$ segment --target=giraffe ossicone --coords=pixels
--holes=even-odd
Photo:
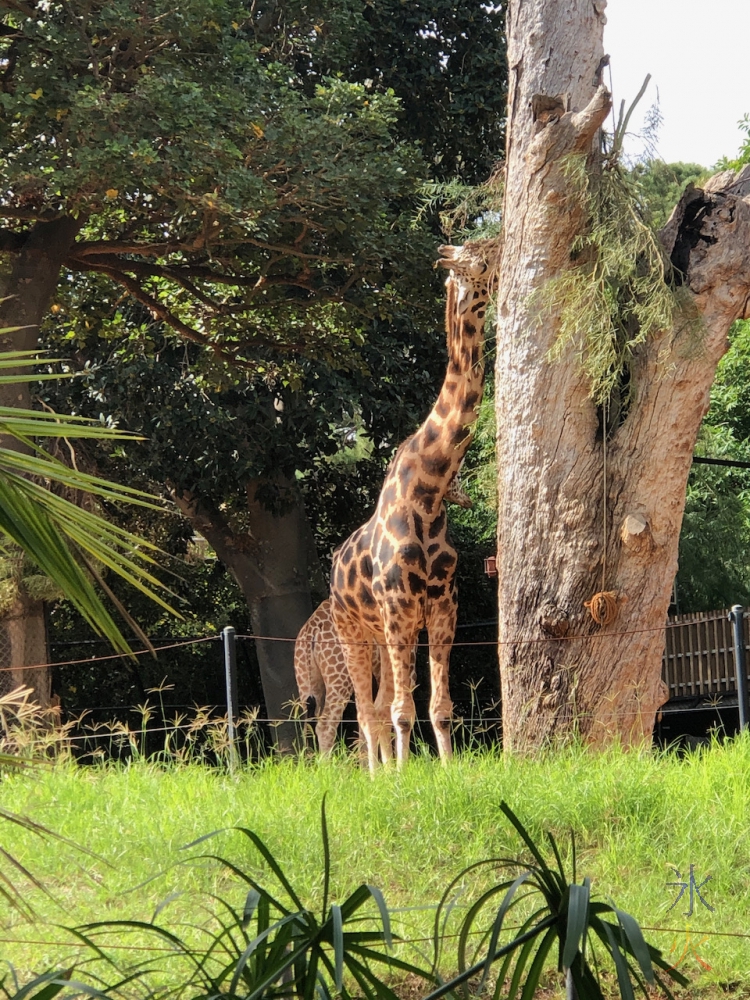
[[[374,704],[367,642],[375,642],[387,648],[393,695],[389,714],[396,734],[396,754],[399,766],[407,759],[415,714],[412,671],[419,629],[427,628],[429,640],[431,692],[429,712],[441,760],[451,756],[450,724],[452,708],[448,685],[449,660],[455,632],[457,605],[455,574],[457,554],[448,537],[445,505],[472,437],[484,386],[483,329],[492,275],[490,260],[498,255],[495,242],[477,241],[463,246],[441,246],[439,264],[450,270],[447,280],[446,324],[448,367],[437,401],[421,426],[399,447],[388,470],[374,515],[334,552],[331,577],[331,611],[355,694],[358,718],[367,744],[370,770],[375,770],[383,741],[383,713]]]

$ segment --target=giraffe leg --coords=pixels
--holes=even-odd
[[[388,653],[386,647],[379,645],[373,645],[373,658],[372,662],[373,676],[378,680],[378,688],[375,700],[375,709],[379,724],[378,741],[381,759],[385,763],[389,763],[393,757],[393,734],[390,710],[393,699],[393,680]]]
[[[389,628],[386,615],[386,634],[389,638],[388,649],[392,672],[393,690],[393,699],[391,705],[391,716],[396,737],[396,753],[397,765],[400,769],[409,757],[410,739],[416,712],[413,698],[412,669],[413,649],[416,639],[410,635],[407,641],[394,641],[393,637],[399,637],[399,625],[394,622],[395,628]]]
[[[455,604],[450,597],[431,605],[427,622],[429,641],[431,692],[429,712],[441,761],[445,763],[452,755],[450,728],[453,707],[449,689],[449,660],[455,633],[457,613]]]
[[[335,744],[338,728],[347,704],[351,696],[351,687],[345,692],[338,691],[332,692],[328,690],[324,709],[320,716],[316,726],[316,734],[320,753],[327,755],[331,753]]]
[[[325,687],[321,679],[316,678],[311,687],[311,693],[307,695],[304,706],[305,730],[305,746],[307,749],[308,737],[312,737],[313,729],[313,722],[315,722],[315,734],[317,734],[319,719],[323,713],[326,700],[326,692]],[[315,741],[313,738],[313,750]]]
[[[378,742],[379,724],[373,700],[372,683],[372,653],[370,645],[363,633],[350,633],[340,638],[344,648],[348,672],[354,691],[357,710],[357,717],[361,732],[366,740],[368,761],[371,775],[376,771],[378,760]]]

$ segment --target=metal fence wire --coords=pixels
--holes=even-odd
[[[666,624],[662,675],[669,689],[669,700],[663,711],[699,712],[708,707],[740,710],[740,728],[748,722],[747,697],[747,671],[744,661],[738,671],[739,659],[750,646],[750,617],[737,605],[730,611],[723,610],[671,617]],[[266,719],[262,706],[238,705],[235,642],[273,641],[274,637],[237,634],[230,626],[219,635],[197,637],[170,642],[168,636],[161,637],[165,644],[156,647],[158,652],[212,642],[216,645],[217,669],[223,663],[228,697],[211,712],[215,721],[222,716],[226,718],[231,756],[235,741],[234,726],[244,711],[252,710],[254,722],[268,732],[273,742],[272,730],[281,720]],[[471,692],[471,706],[456,703],[456,738],[459,743],[478,734],[485,741],[495,742],[500,735],[501,721],[498,701],[480,703]],[[6,623],[0,621],[0,696],[8,693],[17,685],[17,671],[12,667],[10,636]],[[176,734],[183,727],[174,725],[166,713],[191,712],[187,705],[164,705],[150,724],[128,728],[128,738],[166,731]],[[114,733],[103,731],[97,726],[76,726],[76,735],[70,734],[71,741],[93,745],[112,741]],[[102,669],[108,669],[110,661],[119,658],[118,654],[108,654],[36,665],[36,669],[66,665],[74,667],[101,663]],[[493,646],[498,640],[465,641],[466,628],[494,626],[496,621],[463,624],[455,646]],[[130,705],[101,705],[87,709],[90,723],[106,710],[124,716],[141,710]],[[428,720],[417,719],[417,735],[430,739]],[[345,721],[345,731],[351,733],[355,722],[352,712]],[[620,633],[602,632],[585,638],[606,639]],[[293,639],[279,637],[278,642],[293,643]],[[738,676],[746,683],[738,685]]]

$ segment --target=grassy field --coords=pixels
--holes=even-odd
[[[448,883],[464,867],[482,858],[523,854],[518,838],[497,807],[504,798],[539,841],[547,828],[567,844],[569,830],[576,832],[579,877],[591,875],[593,892],[632,913],[645,929],[646,939],[663,949],[691,980],[690,997],[750,996],[750,739],[744,738],[683,757],[655,752],[594,754],[575,747],[538,760],[508,759],[490,752],[462,755],[444,769],[427,756],[414,758],[405,772],[385,771],[372,780],[350,760],[316,763],[287,760],[256,766],[233,777],[201,766],[157,767],[142,763],[127,767],[82,768],[62,762],[27,774],[5,774],[0,785],[0,806],[43,823],[100,856],[99,860],[5,823],[0,846],[29,869],[55,897],[51,899],[5,862],[0,870],[24,887],[37,915],[35,923],[25,922],[2,903],[2,955],[21,975],[74,963],[81,952],[63,928],[98,919],[150,919],[159,903],[170,900],[159,916],[163,923],[195,920],[204,893],[217,893],[241,907],[245,891],[238,879],[215,861],[188,859],[209,850],[266,879],[262,862],[245,837],[230,831],[185,853],[179,848],[206,833],[240,823],[262,836],[305,900],[320,896],[323,869],[320,833],[320,803],[325,792],[333,861],[332,892],[339,899],[365,881],[381,887],[399,933],[415,941],[429,964],[432,926],[436,905]],[[667,913],[679,890],[665,884],[679,880],[669,865],[686,875],[692,862],[697,883],[712,875],[701,891],[712,912],[696,898],[693,917],[685,917],[687,894]],[[468,879],[446,930],[450,934],[478,886]],[[443,963],[446,974],[455,968],[455,952],[448,938]]]

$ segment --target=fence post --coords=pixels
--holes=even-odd
[[[229,749],[229,768],[231,773],[235,772],[237,761],[236,736],[235,722],[238,708],[238,693],[236,659],[236,633],[234,627],[228,626],[223,629],[222,634],[224,646],[224,652],[226,687]]]
[[[745,655],[744,629],[743,625],[744,609],[739,605],[733,605],[729,617],[733,625],[734,655],[738,699],[740,731],[746,730],[750,717],[750,707],[748,703],[748,694]]]

